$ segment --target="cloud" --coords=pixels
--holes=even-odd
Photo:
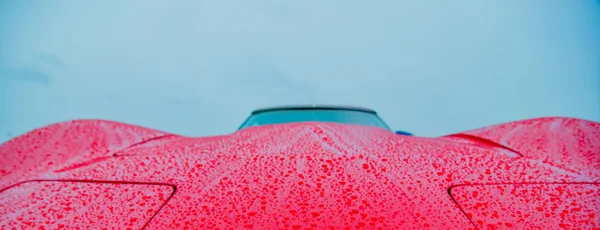
[[[65,64],[57,57],[52,55],[42,54],[37,54],[39,55],[35,55],[35,59],[34,64],[47,67],[61,68],[65,68]]]
[[[60,59],[55,56],[51,55],[36,54],[27,56],[19,64],[16,59],[11,63],[5,62],[0,64],[0,77],[5,79],[25,82],[39,84],[39,85],[48,86],[56,79],[52,71],[65,68],[65,64]]]
[[[11,80],[15,80],[20,81],[34,83],[46,86],[49,86],[52,82],[54,77],[53,76],[34,67],[33,68],[21,67],[0,67],[0,77]]]

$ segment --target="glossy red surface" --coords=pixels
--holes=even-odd
[[[591,229],[600,227],[600,199],[600,184],[508,184],[457,186],[451,189],[451,194],[479,229],[561,229]]]
[[[146,190],[150,193],[158,188],[153,195],[169,193],[167,188],[177,188],[173,195],[155,215],[148,211],[133,227],[138,228],[148,220],[145,229],[228,228],[279,228],[302,229],[343,228],[440,228],[464,229],[487,228],[488,223],[498,227],[523,216],[498,215],[490,216],[475,207],[478,202],[487,202],[489,211],[518,210],[523,213],[532,212],[541,204],[546,203],[560,213],[590,199],[600,200],[597,192],[580,199],[574,196],[591,188],[585,187],[565,187],[564,193],[553,193],[551,183],[600,183],[600,123],[566,118],[542,118],[509,123],[438,138],[428,138],[397,135],[379,128],[325,123],[301,123],[247,128],[230,135],[198,138],[185,137],[115,122],[101,121],[71,121],[38,129],[0,145],[2,205],[15,208],[0,209],[0,226],[28,228],[15,214],[34,206],[39,210],[25,216],[30,222],[37,221],[51,228],[62,220],[42,217],[39,213],[51,212],[48,205],[76,199],[58,188],[43,190],[33,198],[25,191],[19,205],[11,205],[15,184],[32,180],[76,180],[81,182],[132,183],[159,183],[146,189],[136,188],[129,193],[115,193],[99,187],[90,187],[88,192],[105,194],[99,201],[138,205],[139,201],[127,201],[127,197]],[[596,217],[588,214],[600,212],[600,206],[588,205],[585,209],[570,211],[578,213],[559,220],[571,227],[585,222],[591,227],[599,227]],[[519,186],[518,191],[541,191],[538,196],[514,194],[510,188],[476,187],[488,184],[536,184],[540,186]],[[96,210],[75,206],[77,215],[87,220],[70,224],[97,222],[93,211],[109,212],[99,204]],[[531,225],[550,226],[558,222],[556,218],[542,218],[523,223],[516,221],[515,226]],[[472,189],[482,189],[481,194],[503,194],[494,200],[474,197]],[[120,220],[106,222],[106,227],[127,227]],[[146,210],[141,208],[126,215],[137,215]],[[551,201],[562,204],[555,208]]]
[[[0,208],[5,216],[0,227],[5,230],[16,226],[27,229],[38,229],[42,228],[55,229],[73,228],[90,229],[100,229],[118,226],[123,229],[141,229],[145,224],[167,200],[174,191],[173,187],[166,185],[134,184],[118,183],[99,183],[64,181],[31,181],[16,185],[0,193]]]

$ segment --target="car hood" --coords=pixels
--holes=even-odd
[[[543,132],[550,133],[576,129],[588,134],[566,140],[556,139],[548,140],[570,146],[577,145],[575,154],[591,154],[591,162],[576,165],[558,164],[523,154],[536,151],[515,148],[519,136],[512,136],[511,147],[475,132],[436,138],[397,135],[381,128],[327,123],[299,123],[248,128],[229,135],[198,138],[185,137],[114,122],[102,121],[74,121],[49,126],[14,139],[0,146],[0,155],[20,155],[3,165],[2,189],[21,182],[34,180],[101,181],[112,183],[158,183],[172,187],[176,190],[163,207],[148,214],[146,229],[193,228],[267,228],[318,229],[330,227],[337,228],[450,228],[459,229],[474,228],[476,224],[452,196],[451,188],[461,185],[534,183],[596,183],[599,179],[597,165],[599,161],[598,123],[588,122],[569,124],[570,119],[552,118],[561,121],[558,127]],[[0,211],[0,223],[14,223],[14,217]]]

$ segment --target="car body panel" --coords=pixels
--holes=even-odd
[[[0,188],[31,179],[39,179],[39,176],[50,171],[59,171],[73,167],[83,162],[98,161],[109,158],[115,153],[129,146],[169,135],[168,133],[133,125],[101,120],[74,120],[59,123],[40,128],[14,138],[0,145],[0,156],[2,160],[0,167]]]
[[[502,124],[465,132],[467,134],[478,136],[488,139],[518,151],[525,157],[540,160],[547,164],[550,164],[574,172],[596,177],[600,177],[600,123],[576,119],[565,119],[549,117]]]
[[[569,118],[541,118],[515,122],[513,126],[520,126],[518,136],[503,125],[436,138],[398,135],[382,128],[354,125],[310,122],[250,127],[228,135],[196,138],[186,137],[119,123],[103,121],[72,121],[38,129],[0,145],[0,158],[11,154],[24,155],[2,163],[4,171],[0,184],[2,189],[27,180],[62,180],[115,181],[131,183],[164,183],[176,187],[176,192],[159,212],[146,224],[146,229],[217,228],[223,229],[236,228],[378,228],[388,229],[413,228],[475,229],[475,226],[449,193],[452,186],[478,184],[547,183],[593,183],[600,180],[596,159],[600,152],[600,125],[595,122]],[[52,159],[53,164],[48,165],[48,157],[34,161],[26,160],[42,154],[57,155],[66,153],[69,157]],[[0,223],[19,223],[6,211],[0,210]],[[527,133],[533,133],[547,138],[540,144]],[[99,148],[95,142],[90,140],[106,140]],[[73,136],[55,130],[72,130]],[[561,137],[560,133],[571,133],[575,135]],[[527,210],[532,208],[526,203],[521,208]],[[116,135],[115,130],[129,130]],[[592,159],[587,164],[580,159]],[[536,125],[540,122],[554,125]]]
[[[165,203],[174,192],[174,187],[169,185],[113,182],[61,181],[28,181],[8,188],[0,193],[0,209],[3,215],[0,225],[1,229],[10,229],[16,227],[28,229],[48,228],[53,229],[73,229],[77,228],[92,229],[99,229],[118,226],[122,228],[141,229]]]
[[[558,228],[567,229],[592,229],[600,226],[600,216],[598,212],[600,208],[600,183],[560,183],[540,184],[520,183],[515,184],[466,185],[453,187],[451,191],[452,196],[471,219],[478,229],[554,229]]]

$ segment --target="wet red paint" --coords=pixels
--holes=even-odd
[[[117,226],[124,228],[140,229],[159,209],[164,204],[174,191],[173,187],[165,185],[111,183],[97,183],[66,181],[30,181],[13,186],[0,193],[0,209],[3,215],[0,224],[0,228],[7,229],[18,226],[27,229],[51,228],[49,229],[66,228],[101,229],[106,227]]]
[[[555,185],[555,183],[594,183],[600,181],[600,123],[564,118],[542,118],[499,125],[440,138],[401,136],[379,128],[325,123],[301,123],[248,128],[230,135],[199,138],[185,137],[125,124],[96,120],[66,122],[38,129],[0,145],[0,176],[0,205],[7,208],[0,209],[0,226],[26,228],[32,223],[50,228],[102,223],[109,228],[140,228],[147,222],[146,229],[220,228],[278,228],[301,229],[344,228],[436,228],[469,229],[495,227],[521,227],[524,223],[511,221],[525,216],[500,215],[502,210],[516,210],[526,213],[534,212],[545,199],[580,203],[600,198],[597,190],[580,199],[574,196],[593,188],[577,185]],[[49,182],[30,182],[14,186],[29,180],[77,180],[81,183],[105,181],[85,189],[88,194],[99,194],[97,199],[85,206],[72,204],[86,199],[62,192],[75,185],[51,182],[53,187],[35,193],[19,186],[42,186]],[[585,223],[598,228],[597,217],[588,213],[600,213],[600,206],[589,205],[579,211],[564,204],[553,209],[560,213],[569,208],[569,214],[559,222],[567,227]],[[149,210],[148,203],[140,204],[139,197],[150,197],[158,203],[168,199],[162,208]],[[478,187],[473,184],[512,184],[532,183],[537,185],[517,187]],[[159,183],[176,186],[176,191],[170,199],[163,194],[169,194],[170,186],[119,184],[119,183]],[[557,219],[534,219],[524,225],[552,226]],[[71,202],[70,210],[51,211],[67,202]],[[554,197],[556,186],[563,186],[564,193]],[[475,207],[479,203],[488,202],[488,211]],[[485,198],[500,191],[503,195],[493,199]],[[98,219],[98,212],[109,218],[104,222]],[[537,190],[540,195],[536,197],[526,194]],[[23,198],[11,199],[15,193]],[[51,212],[56,216],[42,216]]]
[[[450,190],[452,195],[479,229],[506,229],[510,228],[523,229],[591,229],[600,226],[600,215],[598,215],[600,208],[600,184],[499,184],[491,185],[458,186]]]

